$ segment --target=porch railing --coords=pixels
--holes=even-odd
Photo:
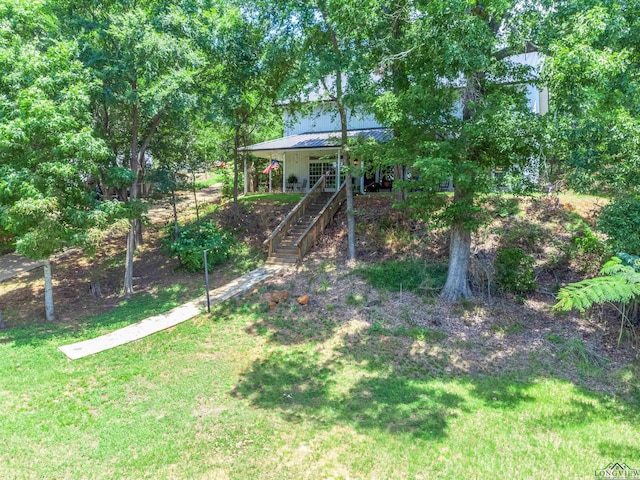
[[[307,209],[324,190],[326,183],[326,178],[327,174],[325,172],[310,190],[298,203],[278,226],[273,231],[263,244],[268,246],[268,256],[272,256],[273,252],[280,246],[282,240],[287,234],[289,230],[305,213]]]
[[[326,226],[330,224],[334,217],[336,212],[346,199],[346,182],[334,194],[320,212],[316,216],[307,229],[299,237],[295,244],[298,250],[298,258],[300,262],[307,252],[316,245],[320,234]]]

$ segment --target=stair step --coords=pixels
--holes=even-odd
[[[277,255],[282,254],[297,255],[298,251],[297,247],[293,246],[294,245],[288,246],[283,246],[281,245],[275,249],[274,254]]]
[[[273,255],[267,259],[267,263],[271,264],[274,263],[286,263],[293,264],[298,262],[298,258],[296,254],[296,256],[286,255],[287,256],[281,255]]]

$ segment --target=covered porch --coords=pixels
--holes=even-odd
[[[308,192],[319,179],[327,172],[325,191],[336,192],[344,182],[344,174],[338,175],[343,164],[343,156],[339,144],[340,132],[321,132],[319,133],[307,133],[289,136],[248,146],[243,149],[259,159],[265,159],[264,163],[255,162],[256,173],[261,173],[276,161],[278,167],[269,169],[265,190],[269,192]],[[360,167],[361,175],[354,179],[354,190],[364,194],[367,185],[379,181],[380,172],[368,174],[365,161],[358,159],[352,161]],[[381,142],[388,141],[391,135],[389,129],[377,128],[375,129],[353,130],[348,132],[350,138],[362,137]],[[244,169],[245,195],[248,191],[249,179],[248,166],[245,160]]]

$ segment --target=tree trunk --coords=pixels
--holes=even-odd
[[[465,229],[463,223],[459,222],[451,226],[451,233],[449,263],[447,281],[440,295],[443,300],[455,302],[463,298],[472,298],[472,293],[469,287],[468,279],[468,275],[471,241],[471,235],[469,231]]]
[[[6,329],[7,327],[7,326],[4,321],[2,310],[1,308],[0,310],[0,329]]]
[[[348,235],[348,259],[353,262],[356,258],[355,231],[355,221],[354,198],[351,172],[348,168],[345,176],[346,188],[347,221]]]
[[[135,174],[135,179],[133,183],[130,187],[130,201],[136,200],[138,196],[139,168],[139,116],[138,105],[134,103],[132,113],[132,131],[130,151],[130,168]],[[130,227],[127,236],[127,244],[125,260],[124,295],[128,298],[133,292],[133,260],[138,232],[137,221],[134,219],[130,219]],[[132,86],[135,91],[136,86],[135,82],[132,82]]]
[[[336,68],[336,103],[338,107],[341,125],[341,146],[342,160],[346,168],[345,183],[346,181],[346,192],[348,240],[348,261],[356,261],[355,224],[355,217],[353,187],[352,181],[351,162],[348,146],[348,129],[346,109],[343,103],[343,95],[342,72],[340,68]],[[335,33],[331,28],[330,33],[335,54],[340,54]],[[339,164],[337,173],[338,179],[341,174]]]
[[[90,285],[89,289],[91,293],[95,298],[99,298],[102,296],[101,289],[100,280],[90,281]]]
[[[52,279],[51,262],[49,258],[44,260],[44,272],[45,294],[45,310],[46,320],[51,322],[55,320],[54,312],[53,291]]]
[[[134,250],[143,244],[143,228],[142,221],[138,220],[136,220],[136,226],[135,241]]]
[[[135,242],[136,228],[135,224],[136,220],[132,219],[130,222],[130,227],[127,236],[127,245],[125,263],[124,294],[128,299],[133,292],[133,259],[135,247]]]
[[[406,168],[402,165],[394,165],[394,181],[398,181],[398,180],[402,181],[406,180]],[[407,198],[407,191],[404,187],[400,189],[394,189],[393,196],[395,202],[404,202]]]

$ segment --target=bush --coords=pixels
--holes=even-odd
[[[234,242],[230,234],[222,230],[216,225],[211,222],[195,222],[181,228],[178,237],[178,241],[173,241],[173,232],[165,241],[171,255],[180,259],[182,267],[186,270],[193,273],[204,271],[204,264],[203,251],[207,249],[207,263],[210,268],[227,260]]]
[[[530,252],[540,251],[542,246],[548,237],[548,233],[540,226],[534,223],[524,220],[513,220],[506,225],[502,234],[501,245],[506,249],[521,249]]]
[[[622,251],[634,254],[640,254],[640,199],[632,196],[627,197],[617,197],[610,203],[604,207],[598,218],[597,224],[599,229],[608,236],[608,242],[615,251]]]
[[[519,214],[521,210],[518,198],[500,196],[495,196],[489,200],[488,207],[494,217],[506,218],[510,216]]]
[[[534,261],[532,257],[519,248],[504,248],[498,250],[494,263],[494,268],[495,272],[494,276],[497,286],[504,292],[520,294],[534,290],[537,286],[534,279],[533,265]]]
[[[606,243],[602,240],[586,225],[582,230],[573,236],[571,242],[566,243],[561,246],[561,250],[564,251],[568,258],[573,260],[579,269],[585,273],[595,273],[594,269],[599,270],[605,258],[609,253]]]

